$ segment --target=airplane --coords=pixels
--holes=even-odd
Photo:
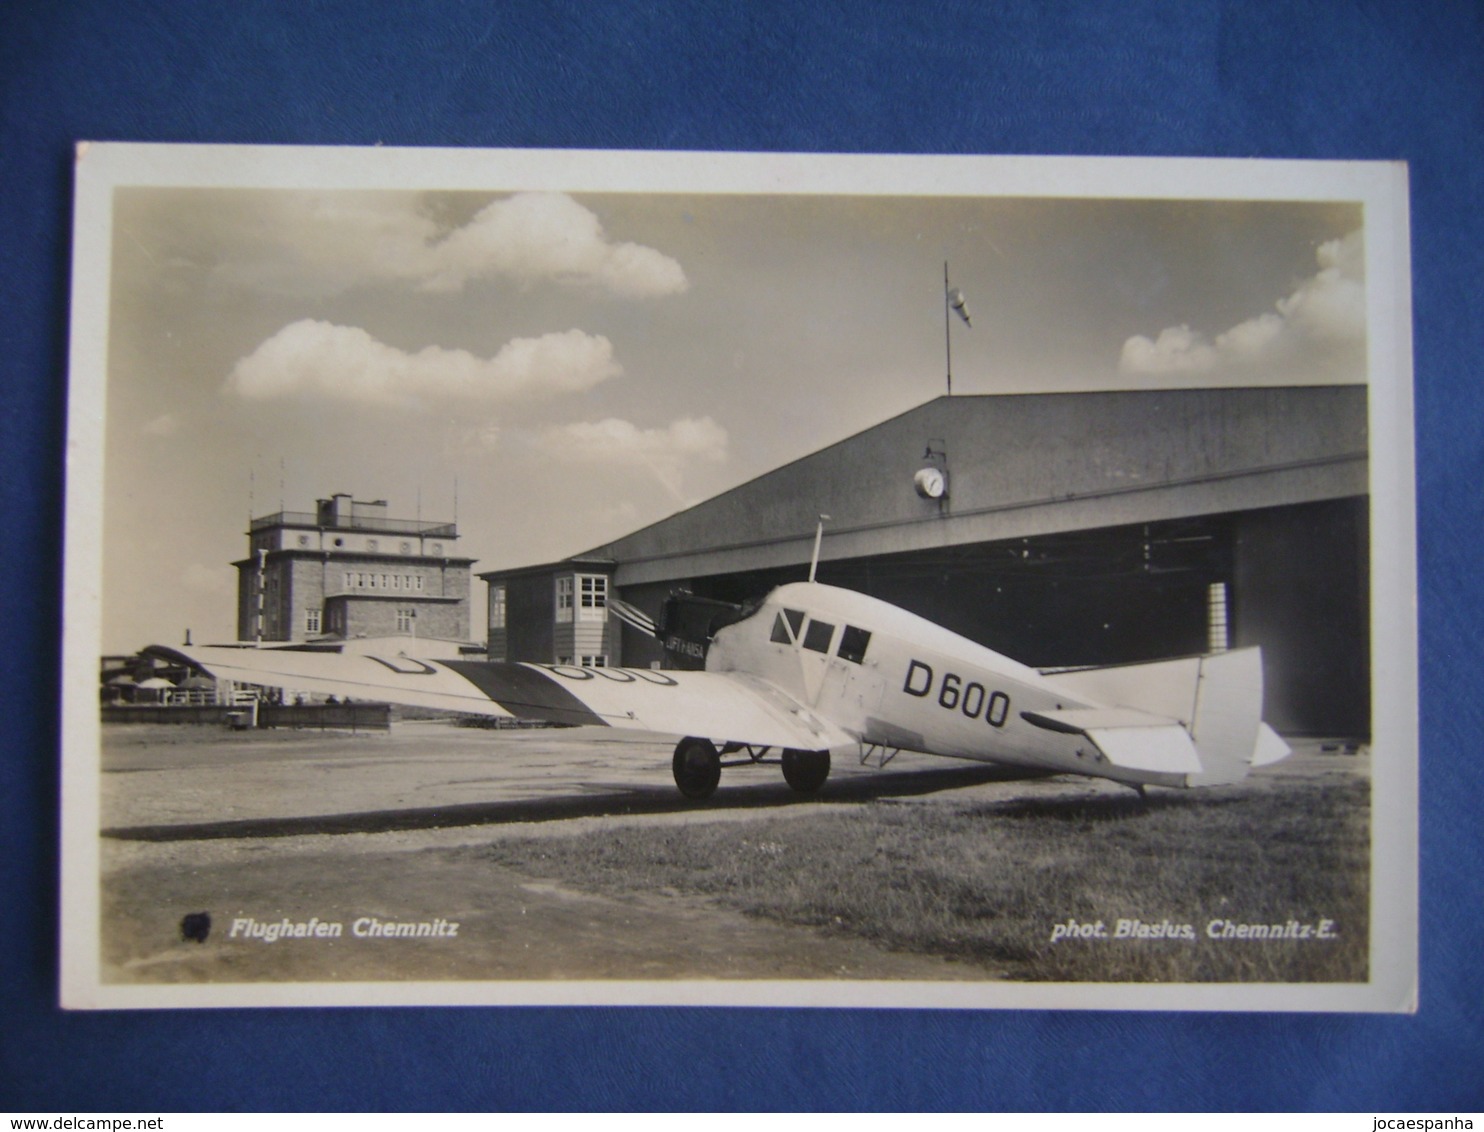
[[[482,661],[410,655],[408,638],[329,645],[152,647],[147,651],[233,681],[477,714],[576,725],[602,725],[678,736],[671,769],[680,794],[697,801],[712,796],[726,767],[778,761],[787,785],[802,793],[818,792],[829,776],[832,752],[857,754],[863,766],[883,767],[902,750],[988,763],[1034,773],[1084,775],[1132,786],[1199,787],[1238,782],[1254,767],[1283,760],[1291,750],[1262,717],[1262,662],[1257,647],[1147,663],[1047,671],[1027,667],[892,603],[810,580],[780,585],[759,602],[737,606],[687,595],[672,595],[658,623],[618,598],[609,600],[610,613],[661,640],[682,666],[660,669]]]

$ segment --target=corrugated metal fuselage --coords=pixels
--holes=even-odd
[[[1185,776],[1115,767],[1085,737],[1052,731],[1027,721],[1024,714],[1103,706],[1072,694],[1036,671],[895,606],[853,592],[808,582],[779,587],[750,618],[719,631],[708,650],[706,670],[747,672],[767,680],[866,744],[1045,771],[1099,776],[1132,784],[1182,785]]]

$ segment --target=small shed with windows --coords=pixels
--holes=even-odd
[[[488,584],[488,650],[490,659],[579,665],[586,667],[603,667],[618,663],[617,625],[608,618],[608,601],[615,564],[612,559],[579,557],[513,570],[486,572],[478,576]]]

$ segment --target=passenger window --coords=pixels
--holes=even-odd
[[[862,662],[871,637],[870,632],[847,624],[842,633],[841,640],[837,655],[842,659],[858,664]]]
[[[830,642],[834,632],[834,625],[816,620],[809,623],[803,643],[805,648],[822,653],[828,652]]]

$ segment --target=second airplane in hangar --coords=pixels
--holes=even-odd
[[[1086,775],[1134,786],[1196,787],[1237,782],[1253,768],[1288,756],[1285,742],[1262,720],[1262,663],[1256,647],[1158,662],[1047,673],[1028,667],[896,606],[859,593],[810,581],[781,585],[755,606],[735,607],[691,599],[690,612],[705,604],[698,629],[681,630],[687,599],[673,598],[660,625],[623,602],[610,602],[612,612],[704,667],[687,671],[419,658],[407,637],[345,645],[157,647],[153,651],[234,681],[491,716],[616,727],[679,736],[671,764],[677,787],[688,798],[705,799],[716,790],[723,767],[764,762],[777,749],[784,778],[796,791],[817,791],[828,778],[832,750],[881,765],[903,750],[1042,772]]]

